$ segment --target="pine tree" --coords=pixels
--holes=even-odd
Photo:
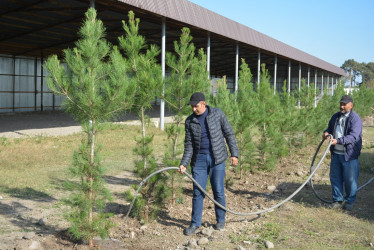
[[[260,134],[260,139],[258,147],[260,156],[259,158],[260,168],[267,171],[272,170],[275,166],[276,161],[278,157],[284,154],[285,145],[283,144],[284,139],[280,129],[282,125],[282,113],[280,107],[280,100],[273,94],[274,92],[270,84],[270,76],[263,63],[260,79],[260,82],[257,93],[259,102],[258,103],[257,110],[259,114],[257,123]]]
[[[177,157],[183,152],[179,149],[180,141],[180,137],[183,130],[182,126],[186,115],[191,113],[191,110],[188,104],[190,96],[195,92],[203,92],[206,96],[210,96],[210,82],[208,78],[208,73],[206,69],[206,56],[204,53],[203,49],[198,50],[197,55],[195,47],[192,41],[192,37],[188,28],[182,28],[182,33],[179,42],[174,40],[174,53],[168,52],[166,55],[166,63],[169,69],[169,74],[166,79],[165,83],[164,94],[161,95],[169,107],[177,114],[173,117],[174,123],[166,127],[165,131],[167,132],[169,140],[172,142],[170,149],[171,153],[167,152],[165,155],[164,161],[164,165],[179,166],[179,161]],[[174,173],[172,173],[171,179],[173,192],[172,199],[175,202]]]
[[[149,119],[145,114],[146,110],[151,108],[151,102],[156,95],[156,90],[160,89],[162,84],[161,73],[161,69],[157,62],[157,57],[160,51],[155,45],[147,46],[145,38],[139,34],[139,19],[136,19],[134,14],[131,10],[128,15],[129,19],[128,24],[123,20],[123,25],[126,35],[119,38],[120,48],[124,51],[131,69],[129,76],[133,78],[136,83],[135,107],[142,125],[142,135],[140,139],[135,138],[137,145],[133,153],[141,158],[135,162],[135,172],[142,180],[158,169],[158,165],[155,159],[151,145],[154,135],[146,135],[146,129]],[[148,180],[143,186],[140,192],[141,196],[137,198],[137,201],[131,213],[140,219],[148,221],[150,217],[154,217],[162,204],[167,194],[164,187],[165,177],[157,174],[155,177]],[[128,191],[126,195],[129,200],[133,199],[132,194]]]
[[[239,107],[236,102],[236,97],[230,91],[227,87],[227,83],[226,76],[221,79],[217,80],[217,89],[216,94],[211,97],[211,104],[216,107],[221,109],[225,114],[235,134],[240,154],[239,153],[240,157],[242,152],[241,149],[241,141],[238,140],[237,135],[236,125],[240,118]],[[226,188],[229,188],[230,185],[234,184],[233,176],[231,175],[230,171],[227,171],[225,177]],[[241,163],[239,160],[238,166],[234,169],[240,169]]]
[[[239,155],[239,160],[237,169],[239,173],[239,177],[242,178],[243,172],[249,171],[253,170],[257,163],[257,149],[255,143],[253,139],[253,131],[256,125],[256,123],[253,116],[255,107],[254,102],[256,93],[254,91],[254,87],[252,81],[252,74],[249,68],[244,59],[242,59],[239,75],[239,82],[238,80],[239,87],[237,95],[237,101],[236,103],[238,107],[240,117],[237,122],[235,128],[235,132],[240,154]]]
[[[94,246],[93,237],[99,235],[105,239],[112,224],[107,218],[109,216],[103,212],[106,202],[111,200],[111,195],[104,186],[103,171],[98,153],[100,149],[96,138],[102,128],[102,123],[110,119],[119,112],[131,107],[135,90],[135,85],[128,76],[128,68],[124,59],[117,48],[110,45],[105,38],[105,30],[102,21],[98,20],[96,10],[91,7],[86,13],[86,18],[79,32],[80,39],[76,42],[73,49],[64,50],[64,58],[67,68],[60,62],[56,55],[49,57],[45,64],[45,68],[49,71],[48,86],[54,93],[65,96],[64,107],[81,125],[87,136],[82,142],[80,149],[74,155],[74,163],[70,170],[73,175],[78,178],[80,182],[69,182],[68,187],[72,190],[72,194],[66,202],[72,207],[69,217],[72,224],[69,230],[75,238],[88,240],[90,246]]]

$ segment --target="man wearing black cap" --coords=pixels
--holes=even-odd
[[[225,207],[224,181],[225,175],[225,161],[228,157],[226,143],[227,143],[231,154],[230,163],[233,166],[237,165],[239,152],[233,131],[225,115],[222,110],[208,106],[205,101],[205,97],[203,93],[195,93],[191,96],[189,104],[194,112],[185,120],[185,140],[183,157],[180,164],[180,168],[179,172],[183,173],[188,165],[191,165],[193,177],[205,190],[208,176],[210,177],[210,181],[215,200]],[[183,231],[185,235],[194,235],[201,225],[204,195],[194,184],[193,189],[193,201],[191,225]],[[215,229],[223,229],[225,225],[225,210],[215,205],[215,210],[217,223]]]
[[[330,120],[328,127],[323,134],[323,139],[327,139],[329,134],[333,135],[331,149],[330,180],[332,187],[332,194],[333,202],[331,206],[333,208],[342,208],[349,211],[353,210],[353,204],[355,200],[357,191],[357,181],[359,174],[359,163],[358,158],[360,154],[362,145],[362,121],[358,114],[353,111],[353,101],[352,97],[348,95],[344,95],[340,101],[340,112],[334,114]],[[345,188],[346,196],[343,197],[344,193],[343,184]]]

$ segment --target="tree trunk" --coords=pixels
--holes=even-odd
[[[94,124],[95,121],[91,120],[89,122],[90,127],[89,142],[91,144],[90,153],[90,160],[89,179],[89,199],[91,203],[89,210],[88,217],[88,219],[90,227],[92,227],[93,217],[93,203],[94,199],[93,184],[94,179],[93,178],[94,158],[95,137]],[[89,242],[89,246],[92,247],[94,246],[93,238],[91,236],[88,240]]]
[[[180,123],[181,123],[179,119],[179,117],[177,121],[177,126],[176,133],[174,138],[173,153],[173,160],[175,160],[177,156],[177,147],[179,135],[179,131]]]
[[[143,169],[145,169],[147,168],[146,145],[145,136],[146,138],[145,125],[145,117],[144,108],[142,105],[141,110],[141,116],[142,130],[143,150],[143,156],[142,154],[143,160]]]
[[[172,158],[173,156],[173,160],[175,160],[177,156],[177,148],[179,133],[179,128],[181,123],[179,117],[177,119],[177,126],[176,133],[174,138],[173,153]],[[174,178],[175,180],[174,171],[172,174],[172,204],[175,204],[176,196],[175,191]]]

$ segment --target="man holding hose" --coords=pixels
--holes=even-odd
[[[234,167],[238,162],[239,152],[233,131],[225,115],[222,110],[208,106],[205,101],[205,97],[203,93],[195,93],[191,96],[189,104],[194,112],[185,120],[185,135],[184,152],[178,172],[183,173],[189,164],[191,165],[193,177],[205,190],[208,176],[210,177],[210,181],[215,200],[225,207],[224,181],[225,177],[225,161],[228,156],[226,142],[231,153],[230,164]],[[193,189],[193,201],[191,225],[183,231],[185,235],[190,235],[195,234],[201,225],[204,196],[202,191],[194,184]],[[219,230],[224,228],[226,211],[215,205],[215,210],[217,223],[214,227]]]
[[[331,147],[330,181],[332,186],[332,194],[333,202],[330,208],[342,208],[349,211],[353,210],[353,204],[355,200],[357,191],[357,181],[359,174],[359,163],[358,158],[360,154],[362,145],[362,121],[358,114],[353,111],[353,101],[352,97],[348,95],[344,95],[340,101],[340,112],[334,114],[330,120],[327,128],[322,135],[323,139],[327,139],[329,134],[333,135]],[[344,192],[343,185],[347,196],[343,197]]]

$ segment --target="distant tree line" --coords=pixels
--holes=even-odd
[[[367,87],[372,88],[374,88],[374,62],[365,63],[363,62],[361,63],[357,62],[353,59],[349,59],[345,61],[341,67],[343,69],[346,71],[348,79],[350,82],[350,87],[363,84]]]

